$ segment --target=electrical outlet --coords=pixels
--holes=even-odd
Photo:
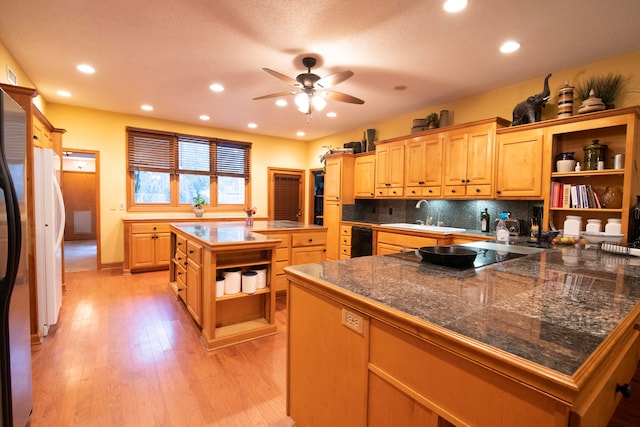
[[[111,202],[110,205],[110,209],[112,210],[116,210],[116,204],[115,202]]]
[[[348,328],[353,330],[363,336],[364,328],[364,320],[362,316],[354,313],[343,308],[342,311],[342,324]]]

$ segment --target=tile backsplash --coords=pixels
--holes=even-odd
[[[343,220],[373,223],[414,223],[418,220],[425,221],[427,214],[431,217],[433,226],[439,223],[441,225],[476,230],[480,230],[480,215],[487,207],[490,217],[491,225],[501,212],[507,211],[511,213],[511,219],[519,219],[524,221],[525,230],[520,231],[524,234],[528,231],[528,220],[533,214],[533,206],[542,206],[542,201],[507,201],[485,200],[429,200],[425,203],[421,203],[419,208],[415,208],[418,200],[380,200],[358,199],[354,205],[343,205]]]

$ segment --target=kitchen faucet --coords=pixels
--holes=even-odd
[[[418,209],[420,208],[422,203],[423,203],[427,206],[424,224],[427,225],[431,225],[432,221],[432,217],[429,216],[429,204],[427,200],[423,199],[422,199],[417,202],[416,207]],[[419,224],[423,221],[418,220]]]

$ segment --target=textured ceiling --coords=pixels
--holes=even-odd
[[[212,117],[206,125],[296,139],[295,132],[306,131],[305,139],[314,139],[408,113],[560,70],[631,52],[640,49],[640,0],[560,0],[470,0],[466,10],[458,14],[446,14],[442,9],[443,0],[297,0],[163,0],[159,1],[127,0],[94,1],[81,0],[0,0],[0,38],[47,101],[200,124],[201,113]],[[366,100],[364,106],[331,101],[323,113],[315,113],[310,123],[296,110],[291,96],[287,108],[277,108],[273,99],[254,101],[252,97],[291,90],[290,86],[263,71],[263,66],[292,77],[304,71],[300,58],[311,53],[320,60],[312,71],[321,76],[350,69],[355,75],[332,89]],[[518,53],[505,57],[498,52],[498,45],[511,37],[523,45]],[[96,67],[95,75],[81,75],[74,67],[84,61]],[[217,81],[227,88],[221,93],[212,92],[207,87]],[[72,98],[62,98],[55,93],[59,88],[72,92]],[[142,103],[152,104],[155,110],[149,114],[139,110]],[[337,118],[326,118],[325,111],[336,111]],[[249,122],[258,123],[257,130],[246,129]]]

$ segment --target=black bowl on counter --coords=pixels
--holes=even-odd
[[[467,266],[473,264],[473,263],[478,253],[474,250],[455,246],[430,246],[419,248],[419,253],[423,261],[430,263],[453,267]]]

